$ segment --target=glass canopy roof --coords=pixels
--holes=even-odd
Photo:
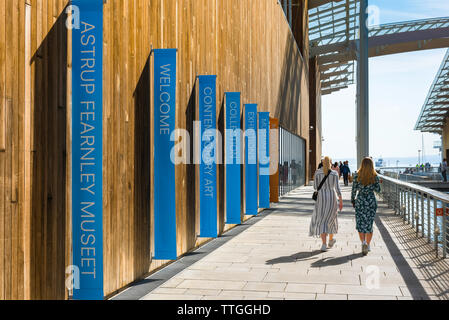
[[[445,56],[427,97],[416,125],[415,129],[424,132],[428,132],[437,134],[441,134],[447,117],[449,116],[449,49]]]

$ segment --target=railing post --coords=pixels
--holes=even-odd
[[[443,238],[444,246],[444,258],[446,258],[446,255],[448,251],[448,247],[447,238],[449,234],[449,220],[447,215],[446,212],[443,216],[445,223],[443,223],[444,229],[444,240]]]
[[[431,208],[430,203],[431,199],[430,198],[430,194],[427,194],[427,208],[428,206],[427,215],[427,228],[428,232],[427,236],[428,240],[428,243],[431,243]]]
[[[409,224],[409,220],[408,216],[409,218],[410,208],[410,198],[411,198],[410,196],[411,190],[407,189],[407,207],[406,214],[405,218],[407,223]]]
[[[401,215],[404,220],[406,207],[405,195],[405,191],[402,187],[401,189],[401,197],[402,201],[401,208]]]
[[[390,201],[390,184],[387,180],[386,188],[385,188],[387,192],[386,193],[385,195],[387,203],[388,208],[392,207],[391,206]]]
[[[441,225],[443,230],[442,231],[441,233],[442,237],[443,258],[446,258],[447,250],[447,237],[446,239],[447,234],[446,217],[446,204],[447,203],[443,202],[443,208],[442,223]]]
[[[419,218],[419,214],[418,197],[418,192],[419,191],[415,190],[415,197],[413,209],[413,214],[411,218],[412,218],[412,227],[416,227],[415,226],[417,223],[416,218],[417,214]]]
[[[419,236],[420,216],[420,212],[418,197],[419,199],[420,192],[416,191],[416,209],[414,218],[415,220],[416,231],[416,235],[417,237]]]
[[[395,196],[396,200],[396,214],[398,214],[400,206],[400,188],[398,184],[396,184],[396,198]]]
[[[438,251],[439,235],[439,231],[437,219],[436,213],[437,205],[437,201],[434,197],[434,210],[433,214],[434,226],[434,239],[436,254],[437,259],[438,257]]]

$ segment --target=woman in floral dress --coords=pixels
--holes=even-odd
[[[370,245],[373,235],[373,225],[377,210],[377,201],[374,192],[380,193],[380,181],[374,168],[373,160],[370,158],[365,158],[362,162],[362,164],[358,172],[354,176],[351,200],[356,212],[356,227],[362,242],[362,251],[363,255],[367,255],[369,251],[371,251]]]

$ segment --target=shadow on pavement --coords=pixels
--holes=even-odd
[[[360,258],[364,256],[360,253],[356,254],[351,254],[351,255],[334,258],[324,258],[316,261],[311,264],[311,267],[314,268],[324,267],[331,266],[335,266],[347,263],[350,261]]]
[[[319,249],[315,251],[301,252],[288,256],[284,256],[269,260],[266,261],[266,264],[269,265],[279,264],[286,263],[290,263],[298,261],[298,260],[303,261],[311,260],[313,257],[322,253]]]

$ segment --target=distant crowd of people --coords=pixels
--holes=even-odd
[[[352,180],[351,171],[349,167],[349,161],[341,162],[336,162],[330,166],[332,170],[337,172],[337,173],[340,180],[342,176],[343,178],[345,187],[346,186],[348,186],[351,181],[349,180]],[[323,166],[323,159],[318,167],[320,170]]]
[[[415,168],[406,168],[403,172],[401,171],[398,173],[403,174],[412,174],[422,172],[431,172],[432,168],[431,164],[427,162],[426,164],[420,164],[422,165],[417,164]],[[448,164],[447,163],[447,159],[443,159],[439,166],[439,172],[441,173],[443,181],[447,183],[447,168]]]

